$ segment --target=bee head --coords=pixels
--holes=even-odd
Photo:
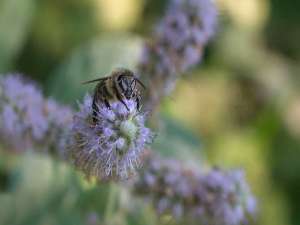
[[[128,100],[134,97],[137,93],[137,83],[144,88],[146,88],[145,87],[141,81],[135,76],[133,72],[127,69],[121,68],[120,68],[116,70],[116,74],[119,86],[124,97]]]
[[[123,76],[118,79],[120,79],[119,82],[120,88],[122,91],[122,92],[126,99],[128,99],[128,100],[132,98],[135,91],[136,86],[136,82],[134,77],[127,76]]]

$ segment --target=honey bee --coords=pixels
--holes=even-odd
[[[110,101],[119,101],[125,106],[128,111],[130,111],[124,100],[125,99],[129,100],[133,98],[136,102],[137,109],[140,110],[141,104],[140,106],[141,96],[137,83],[138,84],[145,89],[145,85],[135,76],[133,72],[127,69],[123,68],[119,68],[111,72],[109,76],[83,82],[83,84],[98,82],[95,88],[94,93],[92,106],[93,110],[94,116],[95,117],[98,111],[98,106],[96,106],[100,103],[105,103],[106,107],[110,108]]]

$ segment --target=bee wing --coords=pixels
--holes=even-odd
[[[83,84],[87,84],[96,82],[101,81],[108,79],[108,77],[102,77],[104,78],[99,78],[87,81],[81,82]]]

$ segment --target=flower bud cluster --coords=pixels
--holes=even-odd
[[[140,71],[139,73],[144,75],[148,86],[150,90],[156,90],[149,93],[148,100],[150,105],[155,105],[163,96],[170,94],[174,87],[177,79],[179,75],[185,72],[200,62],[203,54],[204,48],[213,35],[216,27],[217,19],[217,10],[214,3],[210,0],[172,0],[164,17],[158,25],[152,38],[144,47],[141,61],[139,67]]]
[[[255,199],[251,193],[248,185],[245,180],[244,173],[240,170],[225,171],[218,169],[213,169],[206,173],[201,173],[194,169],[188,169],[182,166],[178,161],[162,159],[156,156],[150,155],[145,162],[143,171],[140,176],[133,185],[135,194],[142,196],[151,201],[158,213],[163,215],[168,214],[172,215],[177,221],[186,222],[189,224],[197,220],[197,224],[206,225],[237,225],[246,223],[247,219],[252,217],[255,212]]]
[[[53,100],[44,98],[41,91],[33,82],[27,81],[21,75],[13,74],[12,75],[2,76],[0,78],[0,136],[1,142],[8,146],[12,150],[19,152],[28,149],[33,149],[37,151],[61,151],[65,148],[63,135],[71,124],[72,118],[72,110],[65,106],[60,105]]]

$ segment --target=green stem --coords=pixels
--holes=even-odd
[[[104,220],[106,225],[112,224],[112,221],[113,215],[117,200],[117,187],[114,183],[110,183],[109,186],[109,194],[107,202],[107,206],[105,210],[105,216]]]

